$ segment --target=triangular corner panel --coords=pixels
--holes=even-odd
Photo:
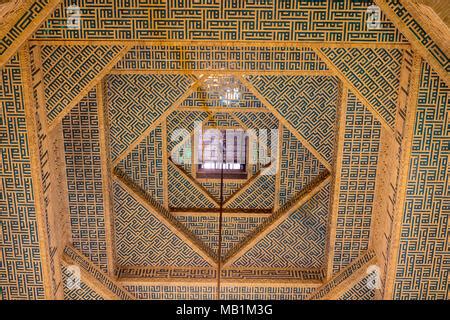
[[[106,85],[108,92],[107,102],[108,106],[110,129],[111,156],[113,160],[119,156],[134,142],[141,137],[142,133],[147,129],[184,94],[193,83],[196,78],[192,76],[177,74],[112,74],[107,77]]]
[[[49,122],[52,122],[64,109],[73,105],[74,100],[81,97],[93,82],[105,68],[112,68],[111,64],[124,47],[119,45],[110,46],[106,45],[91,45],[87,46],[77,45],[71,46],[49,45],[43,45],[41,48],[41,54],[46,106],[46,111]]]
[[[282,268],[299,269],[323,269],[325,261],[325,253],[328,219],[330,195],[330,187],[327,185],[273,230],[258,242],[254,246],[235,261],[232,265],[236,267]]]
[[[332,164],[334,149],[336,116],[338,100],[338,81],[336,77],[332,76],[310,76],[272,75],[268,76],[264,75],[250,76],[246,77],[256,89],[292,127],[296,129],[305,140],[325,159]]]
[[[114,192],[115,229],[117,264],[120,266],[139,266],[143,267],[147,266],[160,267],[208,267],[209,263],[205,260],[177,235],[164,224],[160,221],[155,213],[151,212],[125,190],[120,184],[115,182],[113,186]]]
[[[333,64],[368,102],[388,125],[392,128],[394,128],[397,109],[397,102],[399,93],[401,68],[403,57],[403,50],[399,49],[371,48],[322,48],[321,50]]]

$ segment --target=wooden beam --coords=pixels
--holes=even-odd
[[[48,124],[50,131],[57,125],[61,122],[64,117],[94,88],[100,83],[103,79],[112,69],[123,57],[132,47],[130,46],[124,46],[110,62],[105,66],[101,72],[99,72],[97,76],[92,79],[76,97],[74,97],[70,103]]]
[[[276,167],[277,165],[275,180],[276,178],[275,184],[274,205],[273,212],[275,212],[278,210],[279,206],[280,191],[281,185],[281,156],[282,152],[283,136],[283,128],[284,128],[282,124],[280,124],[278,130],[278,153],[276,163]]]
[[[13,9],[15,13],[11,13],[6,22],[1,28],[0,33],[0,69],[14,55],[25,42],[42,24],[45,20],[53,11],[60,2],[60,0],[50,0],[45,4],[32,1],[24,1],[20,7]]]
[[[413,141],[417,107],[421,67],[421,58],[416,53],[413,58],[409,88],[406,104],[406,113],[402,131],[402,136],[400,148],[400,160],[397,181],[397,191],[395,204],[393,209],[393,213],[389,247],[387,253],[387,262],[385,278],[384,299],[393,299],[394,287],[394,283],[396,278],[397,264],[400,248],[401,229],[407,192],[407,185]]]
[[[264,108],[244,107],[206,107],[208,106],[202,107],[181,107],[181,106],[177,108],[177,111],[201,112],[218,113],[237,113],[235,112],[244,113],[270,113],[270,111]]]
[[[189,89],[175,102],[157,119],[149,125],[149,127],[126,148],[112,163],[113,167],[117,166],[117,164],[129,154],[136,146],[140,144],[142,140],[146,138],[154,128],[167,118],[169,114],[173,111],[199,87],[203,82],[203,77],[200,77],[197,81],[193,83]]]
[[[104,81],[100,81],[97,85],[96,91],[97,95],[98,111],[99,142],[100,146],[99,150],[100,154],[102,177],[103,203],[104,207],[105,227],[106,248],[108,271],[109,275],[113,275],[115,271],[115,261],[116,259],[114,241],[114,217],[112,197],[112,189],[111,174],[112,174],[110,153],[109,144],[109,132],[108,113],[107,106],[104,99],[105,90],[106,90]]]
[[[375,2],[392,22],[410,42],[412,47],[422,56],[450,87],[450,77],[449,73],[450,65],[450,29],[433,10],[426,6],[417,3],[413,1],[398,0],[394,2],[386,0],[375,0]]]
[[[223,211],[223,216],[226,217],[237,217],[235,218],[244,217],[252,218],[259,217],[269,217],[272,213],[270,209],[242,209],[238,208],[234,209],[229,209],[225,208]],[[194,208],[171,208],[170,213],[175,216],[198,216],[217,217],[217,213],[221,211],[219,208],[212,209],[208,208],[200,208],[202,209]]]
[[[45,152],[48,152],[48,146],[43,144],[40,148],[39,129],[39,125],[40,115],[37,111],[38,109],[33,98],[34,94],[30,59],[28,47],[26,46],[19,51],[20,71],[22,79],[24,108],[26,120],[26,126],[28,134],[28,143],[31,168],[32,186],[32,190],[34,197],[34,204],[36,212],[37,232],[39,239],[39,253],[42,270],[42,280],[45,299],[57,299],[57,294],[53,285],[54,278],[56,275],[56,270],[52,270],[51,244],[54,242],[53,225],[48,223],[50,208],[46,206],[45,199],[45,186],[44,182],[46,179],[44,171],[42,167],[41,158]],[[61,274],[58,272],[59,282],[61,282]]]
[[[302,145],[310,151],[328,170],[331,170],[331,165],[312,145],[292,126],[276,109],[276,108],[271,105],[268,100],[257,91],[254,87],[245,77],[241,77],[240,80],[263,104],[269,110],[276,116],[280,123],[290,130],[299,141],[301,141]]]
[[[346,113],[347,109],[348,89],[344,84],[340,89],[340,102],[338,106],[336,130],[336,140],[334,153],[335,157],[334,162],[334,168],[332,172],[333,182],[331,190],[331,206],[328,221],[327,239],[326,260],[326,277],[329,281],[333,275],[333,260],[335,247],[336,235],[337,221],[339,206],[339,198],[342,166],[345,136]]]
[[[376,265],[377,261],[375,253],[373,250],[369,250],[358,258],[351,264],[341,271],[326,283],[316,290],[307,300],[335,300],[341,297],[343,293],[349,290],[357,284],[361,279],[367,275],[368,268],[373,265]]]
[[[96,292],[106,299],[111,300],[134,300],[135,298],[117,282],[112,278],[104,273],[88,259],[72,246],[66,246],[64,250],[63,258],[63,265],[74,265],[80,267],[81,280],[89,285]]]
[[[329,172],[325,171],[315,179],[307,186],[304,187],[297,195],[284,205],[268,219],[258,227],[236,246],[229,251],[225,257],[222,265],[225,267],[229,266],[250,249],[264,237],[278,226],[289,217],[292,213],[296,211],[316,194],[325,186],[330,182],[331,178]]]
[[[313,49],[316,53],[327,65],[331,69],[335,72],[337,76],[345,85],[358,99],[360,101],[368,108],[385,129],[392,133],[393,133],[393,130],[386,121],[380,114],[377,110],[360,92],[347,78],[344,73],[340,71],[340,69],[336,67],[332,61],[319,49]]]
[[[116,45],[120,44],[124,45],[145,46],[219,46],[232,47],[236,46],[243,47],[266,47],[270,48],[277,47],[314,48],[330,47],[331,48],[363,48],[410,49],[410,43],[391,43],[369,42],[334,42],[294,41],[264,41],[244,40],[228,41],[214,40],[210,41],[200,40],[180,40],[176,41],[172,40],[127,40],[123,39],[117,40],[110,39],[106,40],[98,39],[91,39],[87,40],[77,39],[72,40],[48,39],[31,39],[30,44],[47,45],[64,45],[68,46],[73,45]]]
[[[167,144],[167,138],[168,140],[167,131],[167,122],[165,118],[161,123],[162,131],[162,155],[163,177],[163,202],[166,209],[169,209],[169,205],[168,176],[168,155],[165,151],[168,149]]]
[[[209,263],[213,266],[216,266],[218,259],[216,254],[193,234],[192,232],[174,218],[164,207],[160,205],[154,200],[142,189],[131,181],[122,173],[118,169],[114,170],[115,181],[116,181],[137,201],[148,210],[157,216],[159,220],[181,239],[186,242],[189,246]]]
[[[151,74],[178,74],[199,76],[202,75],[213,75],[222,74],[239,76],[246,75],[292,75],[315,76],[331,76],[335,75],[334,71],[330,70],[247,70],[225,69],[209,70],[177,69],[172,70],[168,69],[124,69],[113,69],[110,74],[126,75],[133,74],[142,74],[146,75]]]

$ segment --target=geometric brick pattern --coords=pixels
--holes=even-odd
[[[400,244],[394,287],[394,299],[449,299],[450,271],[450,245],[449,241],[450,205],[450,125],[449,121],[450,109],[450,89],[427,63],[423,62],[421,68],[420,85],[418,95],[417,107],[408,173],[406,199],[401,223]]]
[[[275,175],[268,174],[266,175],[261,175],[255,178],[250,184],[247,189],[230,202],[225,204],[225,208],[236,209],[272,209],[274,206],[275,180]]]
[[[220,198],[221,186],[220,180],[214,179],[209,179],[206,181],[199,181],[199,182],[217,202],[220,202]],[[242,187],[246,180],[239,181],[235,180],[229,181],[224,180],[223,185],[222,194],[223,192],[223,200],[224,202],[229,198]]]
[[[189,267],[207,267],[210,265],[186,243],[181,239],[158,219],[156,215],[149,211],[124,190],[117,182],[113,182],[114,194],[115,230],[117,264],[120,266],[144,266]]]
[[[208,285],[202,286],[194,284],[190,286],[186,285],[141,285],[127,284],[123,286],[139,300],[178,300],[182,299],[193,300],[211,300],[217,298],[217,289],[216,285]],[[316,290],[316,287],[274,286],[260,286],[256,285],[252,286],[244,285],[240,286],[223,284],[221,287],[220,300],[235,300],[239,299],[254,300],[303,300]]]
[[[304,300],[317,289],[314,287],[306,287],[284,286],[280,285],[274,286],[256,286],[258,285],[250,286],[246,285],[240,286],[232,285],[232,286],[224,284],[221,288],[220,300],[225,300],[294,300]]]
[[[211,300],[216,298],[216,285],[204,286],[197,285],[187,286],[173,284],[155,285],[143,285],[125,284],[124,286],[126,290],[132,294],[139,300]]]
[[[161,46],[139,46],[133,47],[115,67],[116,70],[171,70],[188,71],[213,70],[268,71],[301,70],[327,70],[326,64],[320,60],[315,52],[309,48],[293,47],[261,47],[221,46],[177,46],[163,45]]]
[[[279,201],[278,205],[281,206],[288,202],[317,176],[326,169],[325,168],[314,155],[312,155],[288,129],[283,128],[282,135],[283,133],[280,160],[281,161],[279,174],[280,178]]]
[[[341,42],[359,42],[363,41],[389,43],[406,41],[401,33],[381,14],[381,29],[367,30],[366,19],[367,2],[350,0],[329,2],[323,1],[306,4],[291,0],[280,3],[276,1],[264,3],[226,0],[221,2],[173,2],[165,0],[158,0],[153,3],[135,2],[131,5],[117,0],[113,0],[100,4],[86,0],[81,0],[76,3],[82,10],[81,14],[82,28],[78,30],[61,27],[61,21],[66,21],[67,17],[66,8],[73,2],[65,0],[52,14],[35,34],[34,39],[81,39],[126,40],[148,39],[153,40],[219,40],[290,41]]]
[[[113,75],[107,77],[108,106],[110,129],[110,143],[111,157],[113,161],[132,143],[178,99],[189,87],[194,82],[195,77],[191,76],[170,74],[148,75],[143,74],[125,75]]]
[[[163,171],[162,154],[163,150],[162,143],[162,135],[161,126],[157,126],[150,134],[125,157],[116,167],[118,168],[151,196],[155,200],[162,204],[164,200],[163,193]]]
[[[169,162],[167,170],[168,170],[168,174],[169,208],[214,208],[218,206],[209,199],[202,193],[198,189],[193,182],[185,177],[174,167],[175,165]]]
[[[105,217],[107,213],[104,208],[105,196],[103,192],[103,176],[108,173],[102,172],[101,161],[106,161],[100,157],[100,134],[98,114],[97,93],[94,89],[74,107],[68,115],[64,117],[62,122],[68,194],[68,205],[70,217],[73,246],[79,250],[95,264],[106,272],[108,264],[106,246],[107,248]]]
[[[360,280],[350,289],[346,291],[339,297],[335,300],[361,300],[363,301],[374,300],[375,296],[375,290],[368,285],[375,275],[373,271],[372,273],[368,274]]]
[[[226,255],[227,251],[231,248],[236,245],[256,227],[260,225],[266,218],[263,216],[246,217],[232,216],[228,217],[224,215],[222,222],[222,256]],[[217,213],[212,215],[194,214],[196,215],[177,215],[176,219],[182,223],[194,234],[216,252],[218,248],[218,233],[219,235],[218,218],[219,214]]]
[[[338,81],[336,77],[328,76],[246,76],[247,80],[251,83],[260,94],[265,97],[268,101],[299,133],[306,140],[310,143],[312,147],[330,163],[332,162],[336,114],[338,99]]]
[[[330,189],[328,184],[277,227],[256,244],[233,264],[234,267],[271,268],[319,269],[324,268],[327,227],[329,207]]]
[[[91,81],[95,79],[105,66],[109,64],[124,47],[118,46],[49,46],[44,45],[41,49],[44,86],[45,87],[46,111],[49,122],[55,119],[62,110],[71,103],[73,99],[84,90]]]
[[[388,124],[393,127],[395,123],[399,86],[400,72],[403,54],[403,50],[376,48],[378,49],[362,48],[321,48],[322,52],[331,60],[335,67],[345,75],[346,79],[352,83],[356,88],[371,104],[375,109]]]
[[[19,58],[16,53],[0,70],[0,103],[2,112],[0,114],[0,152],[1,156],[0,167],[0,286],[2,299],[44,299],[44,288],[38,232],[35,203],[35,196],[33,190],[33,181],[31,173],[31,165],[26,117],[25,115],[23,77],[21,73]]]
[[[333,253],[333,273],[335,274],[348,265],[363,252],[368,250],[372,218],[372,213],[374,208],[375,186],[380,144],[381,126],[380,122],[376,120],[368,109],[349,91],[345,119],[345,132],[342,144],[342,158],[338,202],[337,223],[336,228],[335,249]]]
[[[236,77],[230,76],[221,76],[219,79],[220,83],[233,83],[235,88],[238,88],[239,92],[239,99],[228,104],[221,99],[221,92],[213,89],[215,88],[208,89],[206,85],[201,86],[186,99],[181,105],[184,107],[203,107],[208,108],[219,107],[231,107],[229,108],[237,107],[244,108],[242,107],[255,108],[265,108],[259,100],[259,99],[255,97],[253,93],[248,90]]]

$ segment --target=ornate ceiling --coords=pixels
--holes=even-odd
[[[375,0],[381,9],[380,28],[367,28],[367,1],[153,1],[151,5],[136,1],[76,2],[81,9],[80,28],[67,28],[70,1],[24,1],[6,13],[1,31],[0,138],[0,286],[2,299],[449,299],[449,236],[449,66],[448,27],[439,33],[420,13],[421,5],[409,1]],[[191,160],[196,158],[198,124],[204,128],[255,131],[244,179],[201,178]],[[223,104],[217,94],[204,89],[209,77],[226,77],[238,85],[240,97],[233,105]],[[82,277],[79,288],[70,287],[75,270]]]

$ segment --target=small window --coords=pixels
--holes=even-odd
[[[246,165],[247,159],[247,143],[248,139],[243,130],[226,129],[228,130],[208,129],[200,136],[198,143],[198,159],[199,163],[197,169],[197,178],[217,179],[221,177],[222,166],[223,167],[224,179],[247,179],[247,169]],[[223,139],[223,146],[221,142]]]

